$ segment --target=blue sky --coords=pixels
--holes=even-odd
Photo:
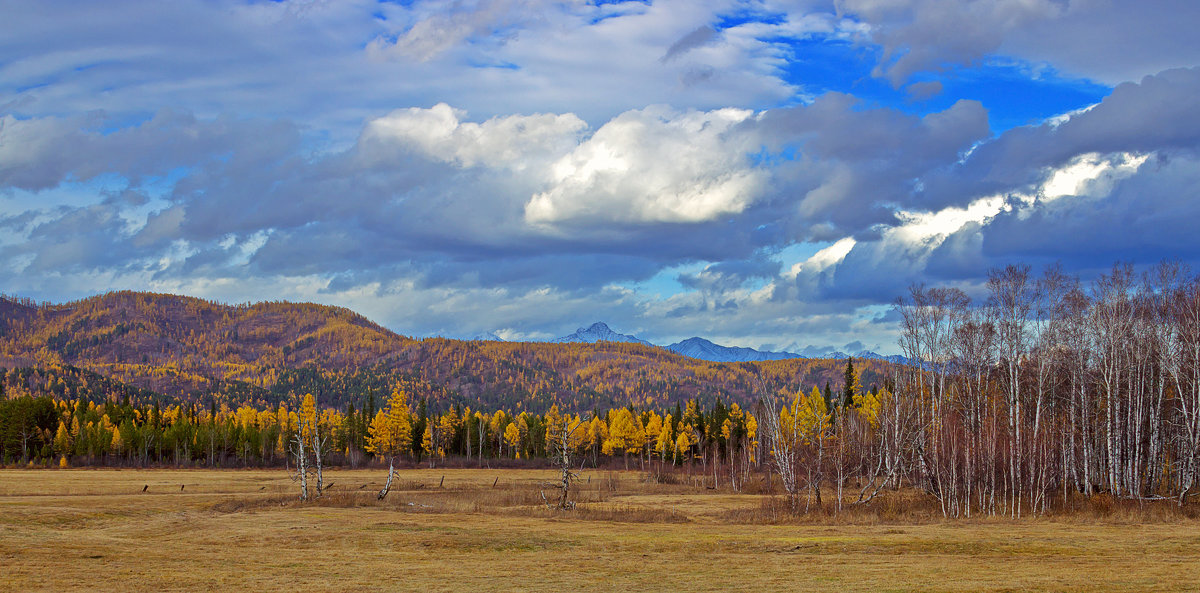
[[[1200,44],[1194,39],[1200,8],[1181,0],[1141,3],[1118,0],[931,0],[579,2],[520,0],[445,2],[4,2],[0,29],[0,291],[59,302],[117,288],[174,292],[230,302],[282,299],[347,305],[404,334],[464,337],[492,331],[510,340],[555,338],[596,320],[663,345],[698,334],[723,344],[767,348],[897,351],[889,304],[914,283],[960,286],[979,299],[988,269],[1014,262],[1061,263],[1085,283],[1119,259],[1143,266],[1174,258],[1199,268],[1200,240],[1191,228],[1200,211]]]

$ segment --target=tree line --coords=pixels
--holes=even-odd
[[[325,465],[358,465],[376,460],[393,463],[398,457],[410,463],[439,462],[451,457],[462,463],[486,464],[494,460],[546,459],[562,449],[553,429],[565,420],[582,427],[571,433],[570,454],[582,464],[598,465],[617,459],[627,468],[697,463],[705,473],[711,469],[714,482],[742,483],[758,463],[757,419],[736,403],[717,402],[705,408],[696,399],[670,409],[619,407],[585,414],[561,412],[556,405],[543,414],[502,409],[487,411],[452,405],[443,411],[432,411],[426,398],[414,398],[398,387],[378,408],[374,398],[341,410],[319,407],[312,394],[304,394],[292,407],[260,408],[249,405],[237,407],[180,403],[172,405],[96,402],[85,398],[60,400],[26,395],[0,400],[0,459],[5,463],[78,465],[239,467],[285,465],[296,444],[303,442],[309,454],[322,454]]]
[[[1124,263],[1086,284],[1051,265],[1039,277],[1023,264],[990,271],[985,297],[975,303],[961,288],[915,286],[895,304],[901,319],[900,347],[911,364],[897,366],[877,396],[859,397],[849,379],[843,415],[822,407],[822,398],[797,394],[789,408],[775,396],[763,397],[768,423],[763,445],[772,452],[772,465],[797,503],[802,492],[819,502],[821,485],[831,484],[838,489],[837,505],[842,505],[841,485],[854,482],[860,489],[848,502],[867,502],[882,488],[912,485],[935,497],[945,516],[1010,515],[1047,512],[1055,502],[1104,494],[1122,499],[1187,501],[1197,495],[1197,474],[1200,470],[1200,280],[1180,264],[1164,263],[1139,276]]]

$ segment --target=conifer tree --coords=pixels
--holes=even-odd
[[[387,409],[378,411],[369,428],[368,451],[388,459],[389,466],[388,477],[383,488],[377,496],[382,500],[388,493],[394,477],[394,466],[395,456],[411,449],[412,437],[411,415],[407,403],[407,396],[401,389],[395,389],[389,399]]]
[[[505,428],[503,434],[504,441],[509,445],[510,451],[514,454],[514,458],[520,459],[519,447],[521,439],[520,431],[517,426],[517,422],[510,422]]]
[[[844,374],[844,384],[843,397],[839,407],[846,408],[852,406],[855,398],[859,395],[862,389],[858,374],[853,365],[853,358],[848,356],[846,368]]]

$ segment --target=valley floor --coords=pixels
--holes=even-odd
[[[1200,591],[1200,523],[1193,521],[1142,523],[981,520],[911,524],[764,525],[737,520],[763,508],[762,496],[644,483],[638,472],[583,472],[579,510],[559,514],[541,507],[540,482],[553,478],[553,471],[433,469],[405,470],[383,504],[373,497],[385,476],[380,470],[330,471],[325,480],[334,486],[322,502],[304,505],[294,501],[296,488],[283,470],[0,470],[0,582],[7,591],[388,591],[1007,591]]]

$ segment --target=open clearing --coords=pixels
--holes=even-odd
[[[1161,524],[992,520],[861,525],[749,524],[737,520],[762,507],[761,496],[643,483],[638,472],[585,472],[581,507],[572,513],[553,513],[539,506],[538,483],[555,475],[551,471],[439,469],[405,470],[385,503],[373,500],[385,473],[377,469],[327,472],[334,492],[318,505],[293,502],[295,488],[284,470],[89,470],[0,470],[0,586],[7,591],[372,591],[726,591],[730,590],[785,591],[1200,591],[1200,524],[1192,519]]]

